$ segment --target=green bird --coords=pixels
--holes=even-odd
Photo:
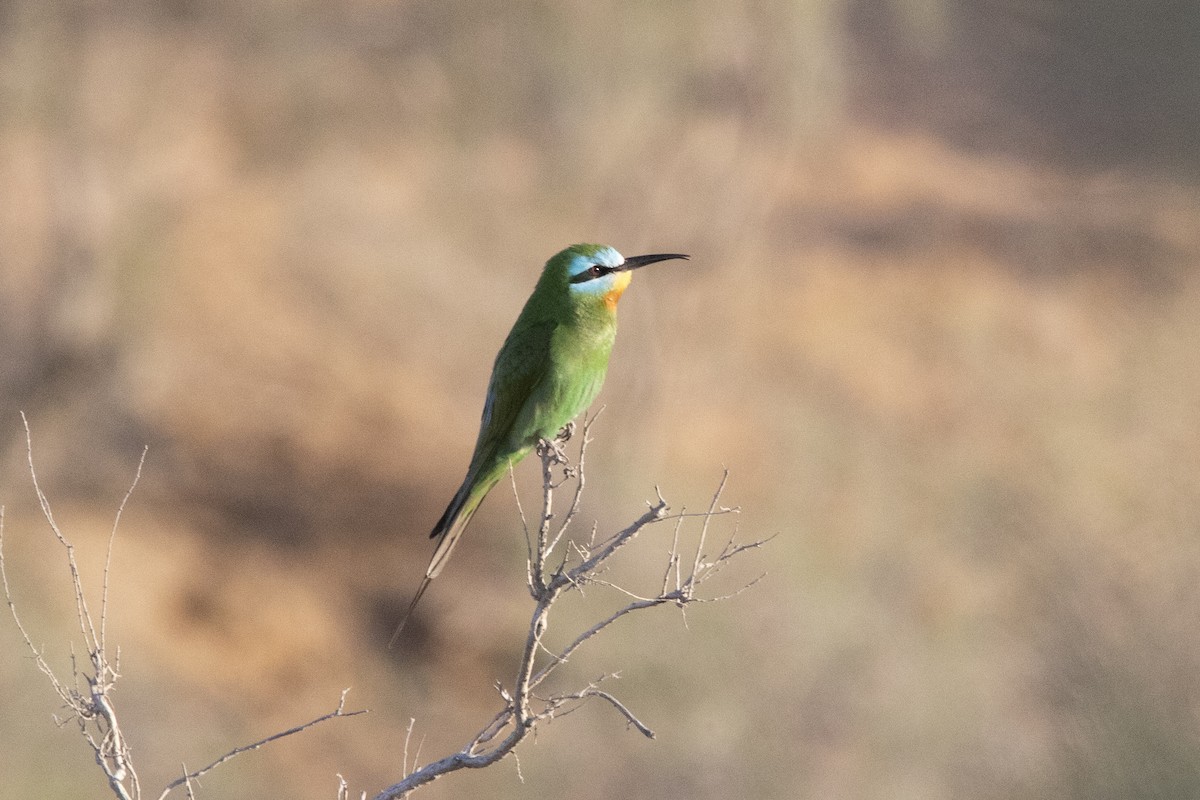
[[[524,307],[496,357],[490,379],[475,448],[465,478],[430,535],[438,542],[421,584],[392,640],[393,644],[430,582],[439,575],[476,510],[494,485],[541,440],[553,440],[563,427],[591,404],[603,384],[616,332],[616,305],[631,280],[631,271],[656,262],[689,257],[673,253],[624,257],[610,246],[577,243],[550,258]]]

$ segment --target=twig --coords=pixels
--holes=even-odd
[[[32,436],[27,418],[21,413],[25,429],[29,472],[42,514],[54,537],[65,550],[75,600],[77,619],[87,653],[88,668],[81,667],[72,644],[70,651],[71,670],[74,686],[69,686],[60,679],[44,657],[44,651],[35,646],[21,619],[10,587],[4,556],[4,509],[0,505],[0,581],[11,616],[38,669],[44,674],[70,714],[63,722],[76,721],[111,790],[119,800],[141,800],[142,792],[130,747],[124,734],[111,696],[120,677],[119,669],[120,649],[110,661],[106,633],[112,554],[121,516],[140,478],[147,451],[143,450],[133,481],[120,503],[109,535],[103,570],[99,625],[94,620],[86,600],[81,574],[74,553],[74,547],[54,518],[49,500],[39,485],[33,459]],[[348,689],[343,691],[334,711],[303,724],[267,737],[252,744],[235,748],[202,769],[189,771],[183,766],[183,774],[164,788],[158,798],[162,800],[182,785],[188,798],[194,798],[193,781],[236,756],[305,730],[333,718],[355,716],[366,711],[344,711]]]
[[[110,532],[107,546],[103,571],[101,605],[99,649],[104,651],[106,642],[106,629],[111,561],[117,531],[122,515],[129,500],[140,480],[148,449],[148,445],[143,448],[132,482],[118,506]]]
[[[3,546],[4,536],[4,508],[0,505],[0,578],[8,607],[15,624],[27,648],[31,653],[38,668],[50,681],[53,688],[66,705],[70,706],[73,700],[71,692],[67,690],[59,680],[43,656],[43,652],[34,645],[20,617],[9,585],[4,556]]]
[[[116,663],[110,660],[87,604],[81,576],[74,554],[74,547],[55,521],[49,501],[38,482],[34,462],[31,430],[25,414],[21,412],[26,438],[29,473],[42,514],[56,539],[65,549],[76,605],[77,620],[88,654],[91,671],[81,671],[72,651],[72,672],[76,688],[66,689],[31,641],[17,616],[15,605],[5,577],[4,585],[11,612],[41,671],[46,675],[77,723],[111,789],[120,800],[137,800],[140,796],[140,785],[136,771],[132,766],[130,749],[124,736],[110,695],[119,677]],[[86,692],[79,687],[86,683]]]
[[[49,501],[39,484],[34,466],[31,432],[25,413],[21,410],[20,414],[23,424],[26,438],[27,462],[31,479],[43,517],[58,541],[66,550],[69,570],[72,580],[77,610],[77,619],[85,639],[90,644],[98,644],[98,639],[87,605],[78,568],[74,555],[74,547],[67,539],[54,518]]]
[[[637,718],[631,711],[612,695],[598,689],[592,689],[585,692],[585,697],[598,697],[608,702],[622,714],[630,724],[639,730],[646,737],[652,739],[656,738],[655,733]]]
[[[601,405],[593,415],[585,418],[582,427],[582,433],[577,464],[573,471],[576,477],[574,493],[566,514],[556,533],[550,542],[547,549],[550,553],[556,548],[571,523],[577,515],[586,481],[585,458],[588,445],[593,441],[590,435],[592,426],[603,412],[605,407]]]
[[[366,710],[344,711],[345,700],[350,688],[342,689],[337,707],[332,711],[300,725],[295,726],[287,730],[276,733],[250,744],[236,747],[202,768],[187,773],[168,784],[159,796],[158,800],[162,800],[173,790],[203,776],[217,767],[244,753],[256,750],[270,743],[296,734],[334,718],[355,716],[366,713]]]
[[[566,464],[560,442],[542,442],[538,448],[543,482],[541,520],[531,529],[522,512],[529,554],[527,575],[534,606],[511,691],[498,681],[496,687],[504,706],[456,753],[409,771],[408,748],[409,729],[403,757],[404,778],[376,795],[375,800],[396,800],[456,770],[484,768],[506,757],[542,723],[574,711],[593,698],[606,702],[645,737],[654,738],[654,732],[612,693],[599,689],[599,679],[576,691],[537,696],[533,690],[542,685],[587,642],[625,616],[644,609],[672,603],[682,609],[694,602],[711,602],[719,598],[700,598],[695,590],[734,558],[763,544],[762,540],[739,546],[731,540],[714,559],[703,554],[709,525],[713,517],[738,512],[719,504],[729,473],[725,470],[706,512],[670,514],[667,502],[656,488],[656,498],[636,520],[597,544],[595,526],[587,543],[570,541],[557,569],[549,571],[546,563],[562,541],[567,528],[578,513],[584,480],[583,460],[593,419],[585,420],[577,465]],[[675,519],[672,545],[658,594],[644,598],[599,578],[613,557],[650,525]],[[612,586],[632,600],[582,632],[563,648],[551,649],[545,646],[551,608],[565,594],[591,584]],[[680,556],[680,531],[686,519],[701,518],[701,529],[689,572],[685,573]],[[571,478],[577,481],[567,510],[557,527],[553,527],[555,491]],[[564,466],[565,479],[556,483],[554,473],[557,466]],[[757,578],[726,597],[732,597],[756,583]],[[541,653],[546,653],[544,665],[538,666]]]

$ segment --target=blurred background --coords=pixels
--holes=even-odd
[[[124,676],[114,696],[148,790],[239,745],[332,710],[342,687],[371,715],[334,722],[235,761],[201,781],[199,798],[334,798],[340,772],[356,795],[396,781],[409,718],[426,760],[460,747],[499,707],[491,682],[510,679],[529,611],[519,519],[508,487],[494,491],[395,653],[384,646],[431,553],[426,535],[460,480],[470,453],[491,361],[547,257],[573,241],[602,241],[624,252],[687,251],[693,259],[640,272],[628,294],[592,449],[584,516],[610,528],[636,517],[657,484],[676,508],[705,506],[725,466],[732,472],[724,502],[744,508],[714,533],[777,538],[726,576],[725,591],[767,570],[764,581],[729,603],[646,614],[570,663],[560,688],[620,669],[616,691],[659,736],[650,743],[600,705],[555,722],[513,762],[439,782],[421,795],[570,798],[1195,798],[1200,790],[1200,6],[1188,2],[895,0],[495,3],[384,0],[44,2],[0,4],[0,490],[11,588],[35,640],[64,671],[77,629],[63,556],[37,515],[18,410],[29,415],[37,474],[96,594],[109,530],[145,445],[150,454],[115,541],[109,626]],[[106,797],[108,792],[75,728],[52,724],[57,701],[7,618],[0,620],[0,797]],[[670,531],[649,534],[621,576],[654,582]],[[617,601],[596,590],[555,617],[562,638]],[[537,503],[533,462],[517,471],[527,510]]]

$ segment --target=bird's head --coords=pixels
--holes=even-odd
[[[632,270],[661,261],[676,259],[688,259],[688,255],[669,253],[624,257],[612,247],[593,244],[577,244],[568,248],[552,258],[548,266],[562,270],[568,282],[568,290],[572,296],[601,298],[610,308],[614,308],[621,295],[630,282]]]

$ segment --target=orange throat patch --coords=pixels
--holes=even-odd
[[[618,273],[611,289],[603,295],[603,300],[606,307],[611,311],[615,311],[619,300],[623,293],[629,285],[632,277],[629,271]]]

